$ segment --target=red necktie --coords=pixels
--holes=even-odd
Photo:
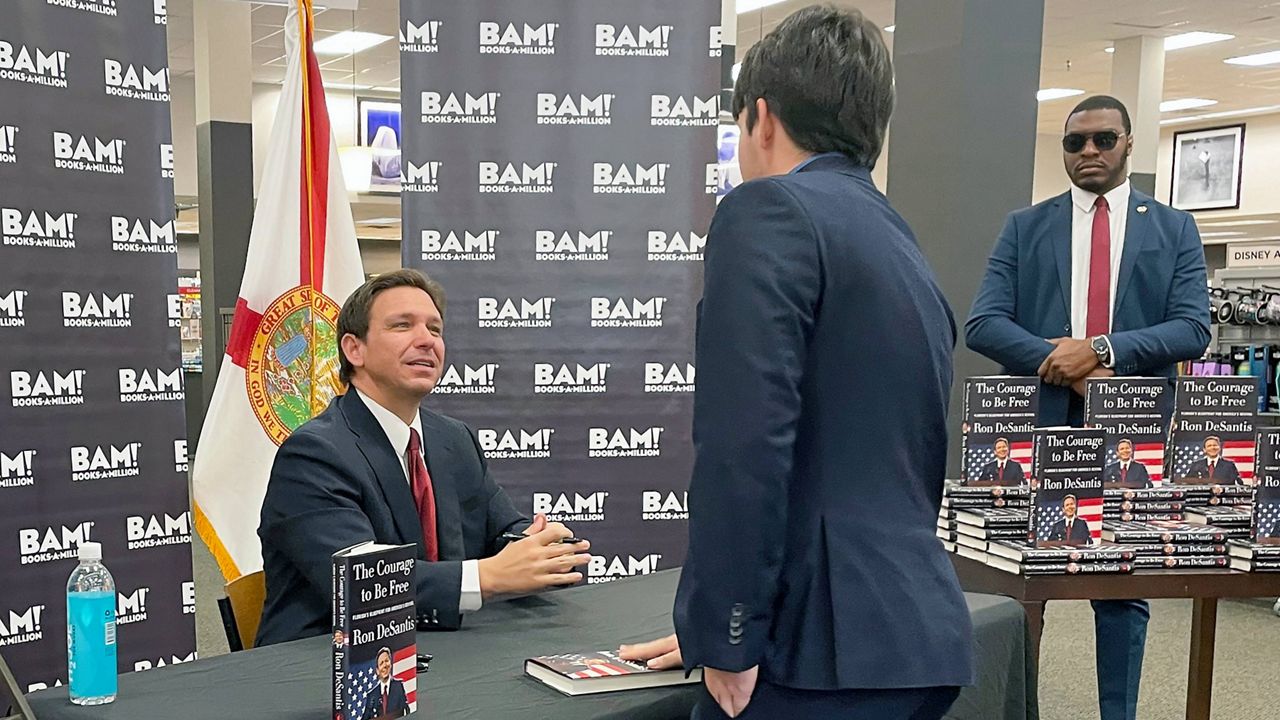
[[[1098,196],[1093,214],[1088,283],[1086,325],[1086,337],[1092,337],[1108,333],[1110,329],[1110,280],[1111,246],[1108,203],[1104,196]]]
[[[1208,468],[1208,476],[1211,480],[1213,478],[1215,469],[1216,463],[1215,461],[1210,461]]]
[[[410,437],[408,449],[408,458],[411,484],[422,528],[426,559],[433,562],[439,560],[435,499],[431,480],[422,455],[420,439],[416,429],[410,428]]]
[[[1122,483],[1126,481],[1127,473],[1127,464],[1122,466],[1121,479]]]
[[[386,689],[384,689],[382,695],[382,715],[386,717],[388,710],[388,695]]]

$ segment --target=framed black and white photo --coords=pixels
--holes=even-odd
[[[1245,124],[1239,124],[1215,128],[1174,133],[1174,146],[1171,198],[1172,207],[1189,211],[1231,209],[1239,209]]]

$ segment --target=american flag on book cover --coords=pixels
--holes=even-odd
[[[574,679],[585,679],[612,676],[630,675],[636,673],[638,668],[630,668],[624,663],[593,662],[587,669],[571,673],[568,676]]]
[[[976,477],[979,471],[987,464],[996,460],[992,444],[983,443],[976,446],[972,445],[967,448],[966,477]],[[1026,479],[1030,479],[1032,444],[1031,440],[1011,442],[1009,458],[1022,466]]]
[[[1254,474],[1254,464],[1256,448],[1254,439],[1245,440],[1226,440],[1222,442],[1222,456],[1235,464],[1240,477],[1245,482],[1252,483]],[[1173,460],[1173,477],[1177,479],[1186,475],[1191,465],[1204,457],[1204,451],[1200,442],[1187,445],[1180,445],[1176,447]]]
[[[1100,541],[1102,529],[1104,498],[1085,498],[1077,500],[1077,516],[1085,521],[1089,528],[1092,541],[1095,545]],[[1052,503],[1045,505],[1038,505],[1036,509],[1037,538],[1047,538],[1054,526],[1064,520],[1064,514],[1060,503]]]
[[[376,658],[367,662],[356,665],[349,669],[347,690],[350,699],[349,712],[344,720],[359,720],[365,716],[366,704],[372,697],[371,693],[379,684],[376,672]],[[393,652],[392,677],[403,684],[410,712],[415,712],[417,708],[416,683],[416,647],[410,646]]]
[[[1257,503],[1254,510],[1254,526],[1253,530],[1255,538],[1259,540],[1274,538],[1280,538],[1280,502],[1269,502],[1265,503]]]
[[[1163,479],[1163,473],[1165,446],[1164,442],[1155,442],[1151,443],[1138,443],[1134,445],[1134,452],[1133,459],[1143,465],[1148,470],[1148,475],[1154,486],[1161,486]],[[1113,447],[1108,447],[1105,464],[1109,466],[1120,461]]]

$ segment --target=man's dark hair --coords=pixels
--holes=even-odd
[[[1091,110],[1118,110],[1121,116],[1124,132],[1128,135],[1132,132],[1130,116],[1126,107],[1121,101],[1114,97],[1107,95],[1094,95],[1080,102],[1068,115],[1068,119],[1078,113]]]
[[[376,661],[381,655],[385,654],[391,657],[392,653],[389,647],[385,647],[380,648],[375,657]]]
[[[1118,448],[1120,444],[1127,444],[1133,447],[1133,442],[1128,438],[1121,438],[1117,443],[1116,447]]]
[[[376,296],[383,291],[397,287],[415,287],[427,293],[433,301],[443,320],[445,313],[445,294],[442,286],[416,269],[401,269],[372,277],[354,291],[342,306],[338,319],[337,336],[339,343],[345,335],[350,334],[362,340],[366,338],[370,323],[369,315]],[[354,371],[354,367],[339,346],[340,361],[339,376],[343,384],[350,384]]]
[[[736,119],[745,108],[747,130],[752,132],[758,119],[756,100],[764,97],[771,113],[776,114],[789,136],[803,150],[815,153],[838,151],[870,169],[880,155],[894,102],[892,61],[879,29],[856,9],[838,9],[828,4],[800,9],[748,50],[742,62],[732,98],[732,114]]]
[[[1002,442],[1009,446],[1009,439],[1002,437],[997,437],[993,442],[993,446]]]
[[[1219,436],[1213,435],[1209,435],[1205,437],[1201,445],[1207,444],[1211,440],[1218,442],[1221,446],[1221,440]]]

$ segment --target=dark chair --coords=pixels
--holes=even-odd
[[[3,684],[0,694],[0,702],[2,702],[6,694],[12,697],[12,704],[6,712],[11,713],[0,717],[0,720],[36,720],[33,712],[8,665],[0,654],[0,680]],[[0,708],[6,707],[0,703]]]

